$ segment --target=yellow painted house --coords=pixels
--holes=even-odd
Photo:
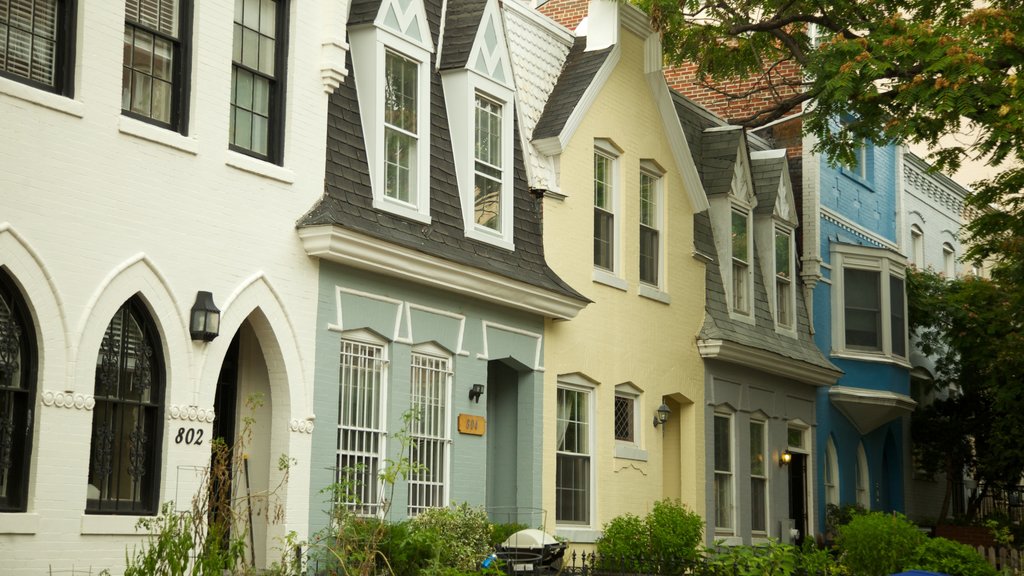
[[[693,215],[707,209],[706,198],[662,74],[660,41],[643,12],[613,0],[593,0],[588,17],[573,34],[516,2],[505,3],[524,137],[528,144],[527,174],[531,187],[541,193],[547,262],[558,275],[592,301],[574,320],[545,322],[542,471],[542,488],[547,530],[576,543],[594,542],[605,522],[625,512],[645,514],[659,498],[677,498],[703,516],[705,498],[704,367],[695,342],[704,318],[705,263],[694,251]]]

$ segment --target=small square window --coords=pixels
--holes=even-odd
[[[634,398],[630,397],[616,395],[614,405],[614,427],[615,439],[619,441],[630,442],[634,442],[635,417]]]

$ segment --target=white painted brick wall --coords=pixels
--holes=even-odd
[[[92,411],[41,405],[44,391],[92,394],[97,341],[110,315],[100,312],[121,284],[107,282],[122,265],[142,253],[151,267],[135,266],[122,280],[150,300],[163,334],[168,377],[165,405],[194,405],[211,410],[216,377],[233,333],[225,332],[211,344],[196,344],[187,339],[188,314],[198,290],[211,290],[227,324],[237,325],[254,305],[263,308],[282,354],[267,363],[286,371],[287,388],[269,426],[274,430],[272,461],[284,450],[297,460],[287,491],[290,512],[278,532],[307,532],[309,435],[289,431],[290,420],[311,418],[317,265],[302,249],[293,226],[322,194],[327,99],[321,79],[321,42],[326,34],[343,35],[324,24],[325,6],[320,2],[290,3],[284,165],[270,171],[292,178],[291,184],[229,166],[227,147],[233,4],[195,2],[189,136],[169,136],[195,148],[194,154],[120,132],[120,124],[139,125],[122,117],[120,110],[124,2],[118,0],[79,2],[74,102],[0,77],[0,264],[10,270],[22,286],[37,323],[40,362],[28,514],[0,514],[0,574],[36,574],[123,569],[126,545],[138,540],[133,536],[82,534]],[[179,466],[207,466],[209,450],[173,444],[174,431],[185,422],[170,419],[164,428],[161,500],[172,499],[195,484],[176,487]],[[263,279],[244,289],[259,274]],[[197,424],[210,434],[209,423]]]

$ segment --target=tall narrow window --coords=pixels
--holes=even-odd
[[[73,3],[69,0],[6,0],[0,3],[0,75],[45,89],[70,96],[72,30],[69,25]]]
[[[595,152],[594,157],[594,265],[599,268],[613,272],[615,268],[615,259],[614,184],[613,175],[614,159],[600,152]]]
[[[284,18],[286,0],[235,0],[230,128],[229,141],[233,149],[264,159],[280,163],[282,156],[282,134],[283,122],[285,29]]]
[[[775,233],[775,277],[777,322],[780,326],[790,328],[793,324],[793,280],[791,254],[791,234],[787,231],[776,228]]]
[[[714,486],[715,524],[716,530],[730,532],[734,529],[734,504],[735,500],[733,480],[732,417],[728,415],[715,414],[714,419]]]
[[[158,506],[163,389],[163,367],[160,342],[153,321],[138,297],[132,297],[116,312],[105,331],[97,357],[90,459],[87,496],[87,513],[154,514]]]
[[[635,443],[635,398],[631,396],[616,394],[614,401],[614,434],[617,441],[631,443]]]
[[[911,239],[911,263],[916,267],[920,269],[924,269],[924,248],[923,231],[918,225],[914,224],[910,227]]]
[[[749,254],[749,214],[739,210],[733,209],[731,219],[731,245],[732,267],[732,293],[733,310],[738,313],[749,314],[750,310],[750,300],[751,284],[749,276],[750,267]]]
[[[31,318],[18,290],[2,268],[0,268],[0,512],[22,512],[26,511],[31,446],[35,388],[35,361],[36,355],[34,333]]]
[[[880,274],[876,271],[853,269],[844,269],[845,316],[846,346],[853,349],[870,350],[882,350],[881,331],[881,307]]]
[[[385,153],[385,196],[408,203],[415,202],[417,197],[416,187],[417,179],[415,171],[418,164],[417,81],[418,63],[390,50],[385,55],[385,95],[384,118]]]
[[[645,171],[640,172],[640,244],[639,248],[640,258],[640,281],[653,286],[659,285],[660,239],[661,205],[660,178]]]
[[[890,311],[891,349],[894,356],[906,357],[906,318],[904,298],[904,280],[896,276],[890,276],[889,281]]]
[[[767,475],[766,425],[764,421],[751,420],[749,429],[750,437],[751,514],[751,531],[758,533],[767,533],[768,504]]]
[[[384,373],[385,363],[383,346],[342,339],[340,357],[338,444],[336,462],[336,482],[342,489],[336,497],[353,512],[360,515],[377,515],[381,510],[379,475],[384,450],[385,418],[386,412],[383,395],[386,381]]]
[[[501,232],[502,180],[502,105],[477,95],[476,100],[475,169],[474,212],[476,224]]]
[[[943,243],[942,249],[943,257],[943,273],[947,279],[953,279],[956,275],[956,270],[955,263],[956,265],[955,251],[952,245],[948,243]]]
[[[443,507],[447,505],[448,475],[448,457],[447,450],[450,434],[448,404],[448,392],[450,377],[450,359],[415,353],[412,357],[411,390],[411,404],[413,418],[409,425],[412,444],[411,448],[410,461],[415,469],[409,476],[408,512],[411,517],[428,508]]]
[[[591,520],[590,508],[591,496],[590,399],[591,395],[588,391],[559,387],[557,391],[557,419],[556,423],[557,437],[556,468],[556,521],[560,524],[590,525]]]
[[[857,459],[857,469],[856,492],[857,504],[866,510],[870,510],[870,503],[869,474],[866,453],[862,443],[858,444]]]
[[[826,505],[839,505],[839,478],[837,452],[833,440],[829,436],[825,452],[824,471],[825,501]]]
[[[126,0],[124,36],[122,83],[122,111],[129,115],[141,118],[168,127],[177,127],[181,119],[181,109],[184,93],[182,23],[186,0]]]

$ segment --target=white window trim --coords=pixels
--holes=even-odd
[[[352,58],[373,196],[373,208],[427,224],[431,222],[430,211],[430,151],[431,147],[430,128],[430,54],[433,50],[429,43],[418,43],[407,37],[400,36],[379,24],[375,26],[365,26],[350,30]],[[384,133],[385,53],[391,51],[417,63],[417,150],[415,162],[414,201],[406,202],[385,196],[385,140]],[[382,12],[391,4],[386,1],[382,6]]]
[[[775,332],[789,337],[796,338],[798,321],[796,307],[796,294],[798,287],[796,270],[795,237],[795,231],[790,223],[774,218],[758,226],[759,230],[758,244],[760,244],[759,253],[761,257],[761,268],[768,293],[768,305],[773,319]],[[787,302],[789,309],[790,322],[788,326],[781,324],[778,306],[778,282],[776,272],[776,261],[775,236],[780,233],[789,237],[789,254],[790,288]]]
[[[862,506],[865,510],[871,510],[870,483],[870,474],[863,442],[858,444],[857,455],[856,501],[858,505]]]
[[[760,478],[764,480],[764,500],[765,530],[755,530],[751,524],[751,532],[754,537],[767,537],[770,531],[771,517],[771,502],[770,461],[768,448],[769,434],[768,418],[764,415],[759,413],[751,417],[748,427],[757,424],[761,425],[762,429],[762,440],[761,453],[763,458],[764,472],[763,476],[755,476],[751,470],[750,474],[751,478]],[[754,492],[751,486],[751,494]],[[754,505],[751,501],[751,509]]]
[[[655,226],[651,228],[658,232],[657,257],[657,282],[652,284],[640,280],[640,285],[655,289],[660,292],[664,292],[667,274],[666,266],[667,260],[665,253],[666,242],[665,217],[665,200],[667,196],[665,192],[665,170],[655,161],[641,158],[640,165],[640,176],[638,176],[638,187],[641,179],[645,176],[653,178],[655,213],[653,217]],[[641,225],[639,221],[639,211],[638,214],[638,225]]]
[[[622,252],[622,230],[623,226],[622,209],[622,183],[620,162],[623,151],[612,140],[605,138],[595,138],[593,153],[608,157],[611,161],[611,199],[610,204],[613,221],[612,229],[613,237],[611,250],[612,256],[612,269],[610,270],[594,266],[593,281],[605,284],[623,290],[628,290],[628,284],[623,277]],[[589,197],[593,202],[593,192]],[[591,235],[591,245],[593,241],[593,235]]]
[[[736,536],[737,530],[736,522],[738,506],[736,500],[737,489],[736,482],[736,463],[737,459],[735,422],[734,413],[720,410],[715,410],[713,417],[712,431],[714,431],[714,420],[720,417],[726,418],[729,423],[730,470],[721,474],[728,473],[731,477],[730,483],[732,508],[730,512],[731,517],[730,522],[731,526],[727,527],[718,526],[718,517],[717,502],[713,502],[712,510],[714,526],[714,535]],[[714,443],[718,438],[713,434],[711,463],[713,472],[713,482],[720,473],[715,464],[714,451]]]
[[[924,237],[922,228],[916,223],[910,225],[910,250],[911,262],[917,269],[923,269],[925,265],[924,258]]]
[[[944,242],[942,245],[943,265],[943,273],[946,279],[949,280],[953,279],[957,276],[956,271],[956,251],[952,244],[948,242]]]
[[[596,478],[595,452],[596,426],[595,416],[596,412],[595,402],[596,396],[596,388],[583,378],[570,374],[568,378],[560,376],[557,384],[555,401],[556,409],[556,440],[557,438],[557,389],[565,389],[585,393],[588,397],[587,415],[588,421],[588,455],[591,464],[588,491],[589,489],[589,523],[559,523],[556,510],[555,517],[557,531],[588,531],[596,529],[598,516],[596,492],[597,487]],[[559,452],[556,444],[556,459]]]
[[[831,257],[832,319],[832,356],[861,360],[889,362],[910,368],[907,356],[895,355],[892,351],[892,334],[890,296],[890,277],[894,276],[904,281],[903,318],[907,318],[906,276],[906,262],[894,253],[885,249],[843,244],[833,244]],[[847,268],[880,272],[881,351],[851,349],[846,347],[845,314],[845,288],[844,273]],[[907,355],[910,351],[908,334],[909,330],[904,326],[904,350]]]
[[[827,440],[823,473],[824,499],[826,507],[831,504],[839,505],[841,501],[840,480],[838,465],[838,454],[833,440],[830,435]],[[831,475],[832,483],[828,482]]]
[[[615,458],[643,461],[648,461],[648,451],[642,448],[643,444],[642,409],[642,391],[631,383],[623,383],[615,386],[615,397],[631,398],[633,407],[633,441],[627,441],[615,439]]]
[[[745,205],[734,200],[730,205],[728,216],[727,255],[727,266],[721,266],[727,276],[726,291],[728,298],[728,306],[730,318],[737,319],[753,324],[755,316],[754,287],[754,244],[753,240],[754,234],[753,207]],[[747,235],[746,290],[747,312],[737,310],[734,305],[735,300],[734,296],[735,288],[734,269],[733,265],[731,232],[732,228],[732,216],[735,211],[746,216],[747,228]]]
[[[443,73],[442,78],[445,94],[445,101],[449,119],[456,172],[459,185],[465,233],[467,237],[510,250],[514,250],[514,145],[513,134],[514,112],[514,92],[509,88],[470,69],[459,69]],[[502,157],[501,180],[502,192],[500,208],[501,214],[500,231],[475,224],[475,138],[476,134],[475,105],[477,95],[501,106],[501,130]]]

